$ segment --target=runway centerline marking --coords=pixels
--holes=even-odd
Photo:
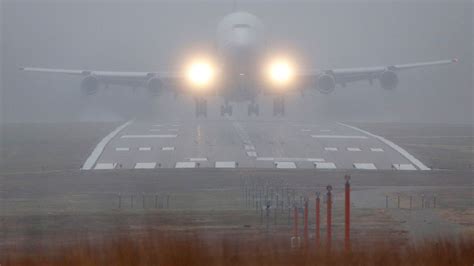
[[[127,147],[118,147],[114,149],[116,150],[114,151],[128,151],[131,149]]]
[[[137,138],[135,139],[142,138],[175,138],[178,136],[175,134],[161,134],[159,135],[122,135],[121,138],[124,139],[132,139]]]
[[[326,138],[343,139],[368,139],[368,137],[367,136],[353,135],[311,135],[311,137],[316,138]]]
[[[137,150],[142,151],[151,151],[151,147],[139,147],[139,149]]]
[[[176,148],[171,146],[169,147],[162,147],[162,151],[174,151],[175,149]]]
[[[113,131],[110,133],[100,141],[87,159],[82,168],[80,169],[85,170],[90,170],[96,163],[100,156],[103,152],[105,148],[105,147],[116,135],[126,127],[132,123],[133,123],[133,120],[131,120],[118,127]]]
[[[373,152],[383,152],[385,151],[381,148],[371,148],[369,149]]]
[[[402,148],[396,144],[380,136],[373,134],[369,132],[353,126],[348,125],[343,123],[338,123],[341,125],[355,130],[368,135],[369,136],[376,138],[398,152],[413,164],[417,166],[420,170],[431,170],[430,168],[425,165],[420,161],[417,159],[412,155]]]
[[[361,149],[357,147],[349,147],[348,146],[347,151],[356,152],[361,151]]]
[[[338,148],[334,147],[325,147],[325,149],[324,147],[325,151],[338,151]]]

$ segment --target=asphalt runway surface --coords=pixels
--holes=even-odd
[[[312,123],[270,121],[260,120],[239,120],[231,118],[224,118],[220,120],[163,121],[129,121],[111,132],[98,144],[83,166],[85,170],[177,168],[249,168],[314,169],[327,170],[342,169],[385,170],[389,169],[400,170],[431,170],[426,165],[395,143],[380,136],[348,124],[334,122]]]

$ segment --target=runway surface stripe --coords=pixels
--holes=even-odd
[[[381,148],[371,148],[369,149],[373,152],[383,152],[385,151]]]
[[[411,164],[393,164],[392,167],[397,170],[417,170],[416,167]]]
[[[321,129],[320,132],[331,132],[331,130],[327,129]]]
[[[175,149],[175,147],[162,147],[162,151],[174,151]]]
[[[216,161],[215,164],[215,168],[236,168],[237,166],[236,162],[234,161]]]
[[[136,163],[134,168],[137,169],[154,169],[156,167],[156,163],[152,162],[153,163]]]
[[[118,147],[114,149],[117,151],[130,151],[130,148],[126,147]]]
[[[190,161],[195,162],[205,161],[209,160],[205,157],[197,157],[195,158],[189,158]]]
[[[296,164],[293,162],[275,162],[275,167],[279,169],[294,169],[296,168]]]
[[[327,151],[338,151],[338,148],[334,147],[325,147],[324,149]]]
[[[255,147],[252,145],[244,145],[245,150],[255,150]]]
[[[257,157],[257,153],[254,151],[247,151],[247,156],[252,157]]]
[[[347,151],[356,152],[361,151],[361,149],[356,147],[349,147],[348,146]]]
[[[177,162],[175,166],[175,168],[196,168],[197,165],[196,162]]]
[[[342,139],[368,139],[368,137],[367,136],[349,135],[311,135],[311,137],[316,138],[325,138]]]
[[[330,162],[316,162],[314,163],[316,168],[319,169],[336,169],[336,165],[334,163]]]
[[[399,146],[392,142],[380,136],[371,133],[353,126],[348,125],[343,123],[339,123],[339,124],[349,128],[353,129],[370,136],[378,139],[395,150],[397,151],[407,159],[413,164],[417,166],[420,170],[431,170],[430,168],[426,166],[412,155]]]
[[[117,164],[115,163],[97,163],[94,169],[97,170],[108,170],[115,169],[115,168]]]
[[[137,138],[135,139],[146,138],[175,138],[178,136],[175,134],[161,134],[159,135],[124,135],[120,137],[123,139],[132,139]]]
[[[82,168],[84,170],[88,170],[92,169],[92,168],[97,161],[100,156],[103,152],[105,148],[105,147],[110,141],[112,139],[122,130],[133,122],[133,120],[130,120],[117,128],[106,136],[106,137],[99,142],[91,154],[87,159]]]
[[[160,129],[151,129],[148,131],[153,132],[159,132],[162,130]]]
[[[151,151],[151,147],[139,147],[139,151]]]
[[[353,164],[354,168],[358,169],[371,170],[375,170],[377,169],[375,165],[372,163],[355,163]]]

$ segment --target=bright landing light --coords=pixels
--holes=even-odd
[[[214,77],[214,70],[211,64],[207,62],[203,61],[194,61],[190,66],[187,72],[187,77],[191,84],[197,87],[204,87],[210,85]]]
[[[277,85],[287,85],[293,80],[294,74],[294,70],[292,66],[288,61],[284,60],[277,60],[272,63],[271,64],[269,70],[269,74],[271,81]]]

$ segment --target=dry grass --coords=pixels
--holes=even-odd
[[[396,265],[474,265],[474,239],[469,239],[426,241],[421,243],[404,246],[389,243],[367,244],[363,246],[354,244],[351,252],[347,253],[343,250],[334,248],[329,252],[323,248],[318,251],[312,246],[305,248],[291,249],[288,237],[257,235],[243,237],[238,234],[232,235],[209,234],[208,232],[166,233],[149,231],[145,234],[126,234],[111,240],[77,240],[59,247],[46,244],[39,246],[26,248],[21,246],[7,250],[0,256],[0,265],[26,265],[30,266],[43,265],[66,265],[70,266],[81,265],[204,265],[321,265],[381,265],[385,266]]]

